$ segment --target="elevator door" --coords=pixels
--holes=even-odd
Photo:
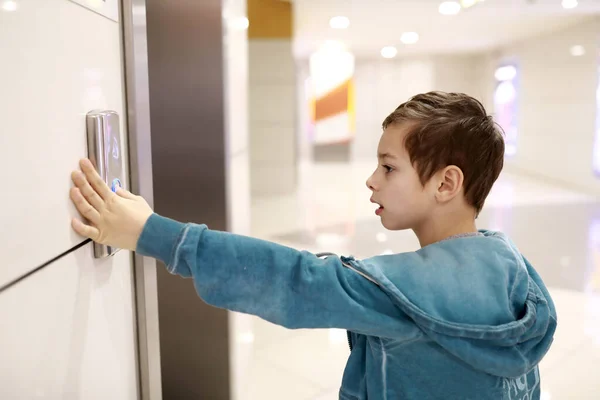
[[[70,219],[77,214],[68,197],[71,171],[77,168],[79,159],[87,156],[86,113],[96,109],[116,111],[121,117],[123,164],[127,168],[126,127],[124,123],[123,67],[119,13],[107,12],[107,7],[118,7],[118,0],[0,0],[0,177],[2,185],[0,201],[0,325],[0,398],[15,399],[47,398],[98,399],[132,399],[138,397],[136,372],[135,317],[131,254],[122,250],[111,258],[94,260],[92,245],[70,229]]]

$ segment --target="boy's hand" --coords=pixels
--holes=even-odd
[[[119,189],[116,194],[112,192],[96,171],[89,159],[84,159],[79,163],[83,173],[79,171],[72,172],[72,179],[76,186],[69,191],[71,199],[80,213],[89,221],[89,225],[79,220],[74,218],[72,222],[72,227],[78,234],[91,239],[98,243],[124,249],[135,250],[140,236],[146,222],[153,212],[147,202],[141,197],[135,195],[124,189]]]

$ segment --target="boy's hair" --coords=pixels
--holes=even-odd
[[[423,185],[438,171],[450,165],[455,165],[463,171],[465,197],[468,203],[475,208],[478,215],[483,207],[486,198],[503,167],[505,146],[503,131],[486,112],[481,102],[465,94],[434,91],[415,96],[402,104],[383,121],[384,130],[390,125],[408,123],[411,128],[405,139],[404,145]]]

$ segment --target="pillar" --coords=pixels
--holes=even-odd
[[[297,170],[296,107],[296,79],[295,66],[292,49],[293,21],[292,3],[279,0],[247,0],[249,24],[248,36],[249,42],[249,79],[251,192],[253,196],[269,196],[293,193],[296,187]]]

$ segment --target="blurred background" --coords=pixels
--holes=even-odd
[[[113,110],[121,117],[113,129],[123,185],[148,199],[159,214],[315,252],[325,251],[361,257],[417,250],[419,246],[413,232],[387,232],[380,224],[364,181],[376,166],[376,151],[383,119],[410,96],[432,90],[463,92],[478,98],[506,132],[506,165],[478,221],[478,227],[506,232],[542,275],[558,307],[559,323],[554,345],[541,366],[542,400],[600,399],[600,95],[600,0],[200,0],[0,0],[0,176],[3,180],[0,244],[4,258],[0,268],[0,399],[256,399],[336,400],[349,351],[344,330],[287,330],[251,316],[210,308],[199,300],[190,281],[169,275],[160,263],[122,251],[109,258],[94,258],[93,245],[72,233],[68,222],[76,213],[68,199],[69,177],[79,158],[89,156],[86,119],[90,110]]]
[[[249,2],[249,77],[252,233],[296,247],[366,257],[370,255],[415,250],[419,246],[412,232],[386,232],[373,215],[364,181],[374,167],[381,122],[394,108],[414,94],[431,90],[465,92],[479,99],[506,131],[506,166],[479,220],[479,227],[506,231],[541,273],[552,292],[559,311],[559,325],[554,346],[542,365],[542,399],[600,399],[598,380],[587,375],[600,360],[600,292],[598,179],[600,120],[600,2],[559,0],[411,1],[370,0],[338,1],[293,0],[289,5],[265,1]],[[274,380],[252,385],[259,398],[289,398],[290,386],[298,399],[335,399],[347,351],[343,332],[287,332],[256,321],[254,327],[254,358],[261,373],[280,377],[281,389],[273,389]],[[269,17],[278,20],[289,11],[292,24],[291,37],[266,29]],[[281,332],[282,340],[274,345],[271,330]]]

